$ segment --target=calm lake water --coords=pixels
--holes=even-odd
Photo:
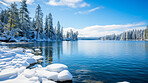
[[[69,68],[69,69],[72,74],[74,79],[73,80],[74,83],[89,82],[96,82],[101,83],[99,82],[108,83],[114,83],[122,81],[127,81],[131,83],[148,83],[148,42],[142,41],[110,41],[90,40],[81,40],[77,41],[73,41],[53,42],[38,42],[26,44],[7,44],[7,46],[14,47],[20,47],[33,49],[38,48],[40,49],[42,53],[40,55],[44,56],[43,62],[39,63],[43,66],[46,66],[52,63],[61,63],[66,64]]]

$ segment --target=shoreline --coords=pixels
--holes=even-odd
[[[8,83],[17,82],[21,82],[30,83],[39,82],[37,83],[43,82],[41,83],[47,82],[56,83],[56,82],[60,83],[64,81],[64,82],[68,82],[67,81],[72,83],[72,76],[70,72],[68,71],[68,67],[66,65],[58,63],[56,63],[46,66],[48,67],[43,67],[40,65],[34,63],[37,63],[37,60],[44,58],[41,56],[36,56],[32,53],[33,51],[34,50],[19,48],[11,49],[6,46],[0,46],[0,56],[1,54],[0,61],[0,82],[5,83],[10,82]],[[28,66],[32,65],[31,64],[35,64],[33,68],[30,69]]]

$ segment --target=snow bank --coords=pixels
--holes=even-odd
[[[65,70],[61,71],[58,75],[58,80],[61,81],[72,80],[72,76],[70,72],[68,70]]]
[[[36,63],[38,59],[42,59],[44,57],[40,56],[34,56],[34,54],[32,54],[33,50],[20,48],[9,49],[8,47],[4,46],[0,46],[0,83],[15,83],[13,82],[22,83],[56,83],[58,81],[63,81],[72,80],[72,76],[70,72],[68,71],[68,67],[66,65],[62,64],[53,64],[49,65],[46,67],[42,67],[41,65],[37,64],[29,68],[34,68],[32,69],[26,69],[30,64],[35,63]],[[37,50],[35,51],[39,51],[41,50]]]
[[[47,70],[54,72],[60,72],[64,70],[67,70],[68,68],[66,65],[62,64],[52,64],[47,66]]]

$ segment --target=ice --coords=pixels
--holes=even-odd
[[[60,72],[64,70],[67,70],[68,68],[66,65],[62,64],[52,64],[47,66],[47,70],[54,72]]]
[[[70,72],[68,70],[65,70],[61,71],[58,75],[58,80],[61,81],[72,80],[72,76]]]

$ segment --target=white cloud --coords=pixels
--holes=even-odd
[[[86,11],[79,11],[74,14],[86,14],[97,10],[105,8],[103,6],[99,6],[101,7],[97,7]]]
[[[64,30],[64,34],[67,34],[65,33],[71,29],[74,31],[78,31],[79,33],[79,37],[101,37],[106,35],[110,35],[116,33],[114,34],[118,34],[128,30],[139,29],[145,29],[146,27],[145,23],[141,22],[139,23],[132,24],[118,25],[106,25],[102,26],[98,25],[93,26],[89,26],[82,29],[77,29],[69,27],[70,28],[65,28]]]
[[[90,5],[88,4],[82,0],[58,0],[60,1],[54,0],[49,0],[49,2],[47,4],[54,6],[66,6],[74,8],[81,7],[85,7]]]
[[[6,6],[8,6],[8,4],[1,1],[0,0],[0,4],[2,4]]]
[[[2,0],[8,3],[19,2],[23,1],[21,0]],[[26,3],[30,5],[35,1],[33,0],[27,0],[27,2]]]

